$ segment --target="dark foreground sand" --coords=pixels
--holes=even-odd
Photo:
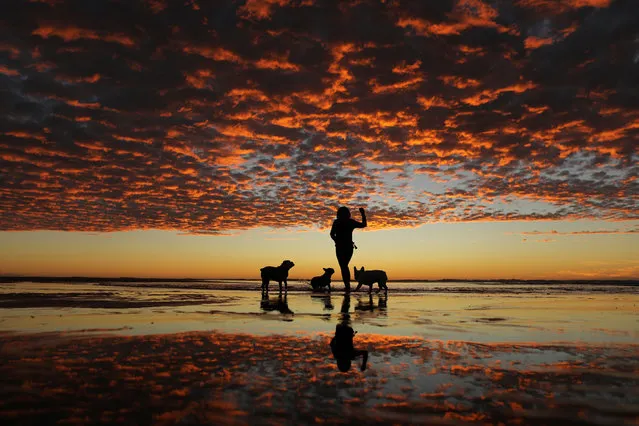
[[[170,296],[188,302],[180,306],[164,303],[161,290],[144,303],[161,302],[147,306],[124,306],[126,298],[101,295],[119,305],[97,308],[94,302],[80,308],[60,306],[63,290],[42,288],[21,300],[13,288],[4,299],[14,306],[0,308],[0,378],[0,425],[84,424],[248,424],[529,424],[608,425],[639,424],[639,361],[637,295],[502,296],[488,295],[353,295],[346,301],[343,295],[315,296],[306,293],[288,294],[285,307],[276,292],[265,299],[251,292],[228,292],[199,303],[184,292]],[[359,332],[354,339],[355,347],[369,350],[368,368],[362,372],[357,359],[347,373],[339,372],[329,344],[337,324],[346,322]],[[97,300],[91,290],[74,288],[71,298]]]

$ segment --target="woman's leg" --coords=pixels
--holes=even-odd
[[[351,259],[353,254],[353,250],[352,246],[348,247],[336,247],[336,253],[342,276],[346,291],[350,291],[350,272],[349,263]]]
[[[368,351],[366,350],[355,350],[355,356],[359,356],[361,355],[363,357],[361,367],[361,371],[365,371],[367,367],[368,353]]]

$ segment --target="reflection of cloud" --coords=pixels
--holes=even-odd
[[[423,422],[437,424],[453,419],[479,420],[483,423],[527,424],[539,422],[559,423],[594,417],[603,424],[622,424],[632,421],[636,413],[625,404],[637,395],[632,384],[639,381],[635,345],[542,345],[534,343],[492,344],[372,335],[358,335],[359,342],[371,350],[370,367],[365,373],[354,370],[340,374],[330,354],[329,335],[297,336],[261,336],[205,332],[201,333],[122,337],[86,336],[76,333],[1,336],[3,363],[0,368],[7,384],[0,406],[3,416],[26,423],[35,423],[43,418],[52,418],[67,423],[97,419],[101,422],[131,424],[148,417],[158,424],[237,424],[260,423],[265,419],[294,419],[301,424],[319,418],[327,422],[387,424]],[[598,395],[595,400],[584,398],[584,393]],[[90,390],[79,397],[78,388]],[[617,390],[622,387],[627,390],[622,395]],[[561,388],[560,398],[553,393]],[[613,409],[601,410],[604,405]]]
[[[186,2],[181,7],[162,0],[146,0],[143,6],[99,0],[93,9],[76,0],[13,2],[0,19],[11,31],[0,37],[0,79],[3,89],[0,125],[1,230],[47,229],[101,231],[157,228],[204,234],[254,227],[308,227],[329,222],[334,207],[343,203],[368,205],[378,227],[417,226],[427,221],[531,220],[591,218],[621,220],[636,218],[636,167],[639,118],[635,93],[637,16],[633,2],[599,0],[488,2],[477,0],[443,0],[436,5],[417,2],[331,2],[276,0]]]

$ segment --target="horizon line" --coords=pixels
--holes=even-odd
[[[259,277],[254,278],[226,277],[217,278],[213,277],[202,278],[174,277],[147,277],[125,276],[112,277],[98,276],[66,275],[33,275],[11,274],[0,274],[0,282],[10,280],[22,281],[39,279],[52,281],[69,280],[81,281],[86,280],[111,281],[137,281],[144,282],[159,281],[163,282],[174,281],[190,282],[199,281],[261,281]],[[593,283],[594,282],[634,282],[639,284],[639,277],[637,278],[577,278],[573,279],[557,278],[532,278],[528,279],[520,278],[491,278],[487,279],[477,278],[441,278],[437,279],[415,278],[388,280],[390,282],[495,282],[554,282],[558,283],[575,282]],[[302,278],[290,278],[289,281],[307,281],[310,279]],[[341,281],[335,280],[335,284]]]

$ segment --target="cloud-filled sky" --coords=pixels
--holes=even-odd
[[[426,222],[519,219],[595,219],[620,220],[637,219],[637,152],[639,133],[639,15],[634,1],[581,0],[457,1],[372,1],[259,0],[217,2],[37,0],[7,3],[0,19],[0,102],[1,221],[3,230],[83,230],[174,229],[186,232],[223,232],[260,225],[273,227],[312,226],[329,217],[340,203],[366,206],[375,214],[377,227],[416,225]]]
[[[428,223],[451,222],[566,220],[634,221],[638,219],[639,61],[639,14],[635,0],[439,0],[435,1],[363,0],[354,1],[286,0],[207,1],[22,0],[5,4],[0,19],[0,227],[4,231],[77,231],[100,232],[161,229],[190,234],[231,234],[251,228],[326,229],[338,205],[366,206],[374,229],[413,227]]]

